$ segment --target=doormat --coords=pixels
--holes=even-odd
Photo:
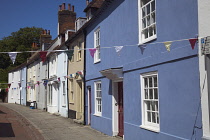
[[[11,123],[0,123],[0,137],[15,137],[15,135],[12,128]]]

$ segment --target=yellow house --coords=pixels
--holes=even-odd
[[[29,106],[32,102],[36,101],[36,89],[35,85],[37,81],[36,80],[36,73],[37,61],[35,61],[39,56],[38,52],[35,53],[28,59],[27,64],[27,87],[26,85],[27,91],[27,96],[26,94],[27,100],[27,106]]]
[[[66,44],[69,46],[69,50],[73,50],[74,52],[72,56],[71,60],[68,61],[68,92],[69,110],[69,118],[75,119],[74,120],[75,122],[80,123],[84,123],[84,79],[83,80],[84,74],[84,36],[81,30],[80,32],[76,32],[76,33],[73,37],[68,40]]]

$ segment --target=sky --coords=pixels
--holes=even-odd
[[[58,14],[59,7],[62,3],[66,3],[66,10],[68,4],[74,5],[75,9],[74,7],[77,17],[85,17],[85,13],[82,11],[85,9],[86,5],[86,0],[1,0],[0,5],[0,41],[4,37],[10,36],[12,32],[16,32],[17,31],[21,28],[28,27],[39,27],[45,29],[50,30],[52,37],[52,39],[56,38],[57,34],[58,18],[57,12]]]

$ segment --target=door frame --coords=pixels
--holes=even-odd
[[[87,86],[88,96],[87,94],[88,98],[88,125],[91,125],[91,86]]]
[[[119,130],[119,122],[118,107],[118,82],[123,82],[123,79],[119,79],[117,80],[113,80],[112,83],[112,128],[113,136],[118,136]]]

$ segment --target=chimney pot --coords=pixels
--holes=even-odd
[[[62,6],[62,10],[65,10],[65,3],[63,3]]]
[[[62,10],[62,5],[59,5],[59,10]]]
[[[71,11],[71,4],[68,4],[68,10]]]
[[[48,30],[48,35],[50,35],[50,30]]]
[[[46,31],[42,30],[42,34],[44,34],[44,32]]]
[[[45,36],[47,34],[47,30],[45,28]]]
[[[74,12],[74,4],[72,7],[72,11]]]
[[[86,0],[86,5],[90,4],[89,3],[89,0]]]

